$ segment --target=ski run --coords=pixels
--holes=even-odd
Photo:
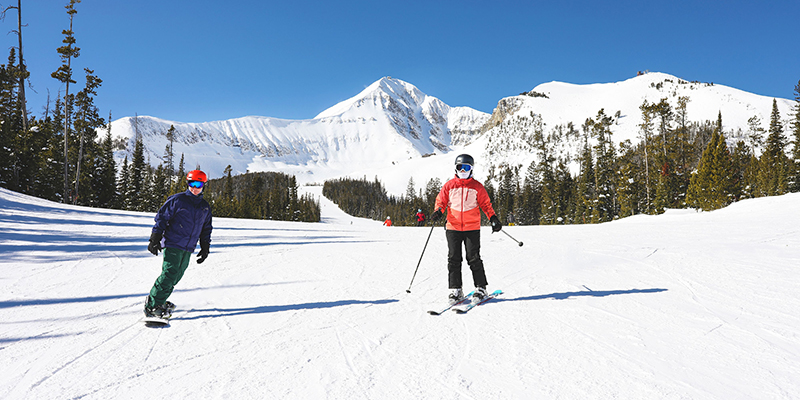
[[[719,211],[670,210],[662,216],[636,216],[598,225],[505,227],[524,247],[485,227],[482,232],[482,254],[491,291],[502,288],[504,294],[461,316],[452,311],[433,317],[426,312],[444,305],[448,296],[444,229],[434,231],[409,295],[406,291],[430,228],[385,227],[379,222],[349,217],[322,197],[322,223],[299,223],[215,218],[210,257],[200,266],[193,261],[170,299],[178,305],[168,327],[150,329],[141,322],[143,303],[162,263],[146,250],[154,215],[56,204],[0,189],[0,388],[0,399],[132,399],[136,398],[259,399],[800,399],[800,194],[741,201]],[[472,290],[469,269],[464,263],[465,292]],[[301,188],[319,197],[320,187]]]

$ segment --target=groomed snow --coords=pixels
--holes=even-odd
[[[393,227],[347,216],[323,198],[322,224],[216,219],[210,256],[203,265],[192,264],[171,298],[179,307],[169,328],[146,328],[141,321],[143,300],[159,272],[161,260],[145,250],[154,215],[66,206],[0,190],[0,387],[0,399],[246,398],[271,399],[779,399],[797,398],[800,391],[800,237],[799,194],[743,201],[723,210],[705,213],[670,212],[661,216],[638,216],[600,225],[508,227],[504,230],[525,244],[519,248],[507,235],[482,231],[482,252],[491,289],[504,289],[506,295],[462,315],[429,316],[425,311],[446,297],[445,239],[442,228],[435,228],[410,294],[405,293],[430,229]],[[319,187],[303,188],[319,195]],[[464,282],[472,282],[465,266]]]

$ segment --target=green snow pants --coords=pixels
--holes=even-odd
[[[192,252],[171,248],[165,248],[163,251],[163,258],[162,273],[156,280],[150,292],[148,307],[152,308],[164,304],[171,294],[175,286],[181,279],[188,266]]]

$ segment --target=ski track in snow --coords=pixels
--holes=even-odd
[[[483,230],[482,253],[491,289],[502,289],[505,294],[461,316],[451,311],[434,318],[426,310],[443,302],[447,293],[446,246],[443,229],[435,228],[409,295],[405,291],[430,228],[385,227],[379,222],[349,217],[322,197],[323,224],[215,219],[211,257],[203,264],[192,263],[170,299],[179,305],[169,327],[150,328],[141,323],[143,301],[160,270],[161,259],[145,251],[153,215],[55,204],[0,190],[0,302],[0,399],[91,399],[158,397],[172,398],[363,399],[595,398],[636,399],[800,398],[800,366],[800,286],[795,276],[800,259],[798,194],[745,201],[712,213],[670,212],[661,216],[637,216],[601,225],[521,227],[504,227],[526,246]],[[465,284],[472,283],[467,264],[463,268]],[[320,187],[302,188],[319,197]],[[156,389],[153,382],[169,382]]]

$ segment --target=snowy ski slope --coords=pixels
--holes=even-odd
[[[491,289],[504,289],[504,296],[464,314],[427,315],[426,310],[447,296],[444,230],[436,227],[410,295],[405,292],[430,228],[382,227],[382,223],[349,217],[323,198],[322,224],[216,219],[210,258],[202,265],[193,262],[171,298],[179,307],[169,328],[146,328],[141,321],[143,300],[160,270],[160,259],[145,251],[153,214],[93,209],[56,204],[0,189],[0,388],[0,399],[254,398],[261,399],[791,399],[800,396],[800,279],[800,194],[744,201],[714,212],[670,211],[660,216],[637,216],[602,225],[506,227],[507,232],[526,244],[520,248],[506,236],[482,231],[482,252]],[[304,189],[320,195],[317,187]]]

